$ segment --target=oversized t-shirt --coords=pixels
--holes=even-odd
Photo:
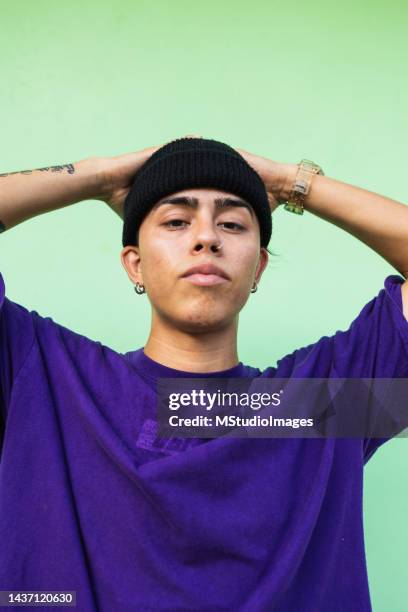
[[[6,298],[3,278],[0,274],[0,398],[4,432],[0,468],[0,590],[76,591],[77,610],[112,612],[200,611],[217,612],[365,612],[371,610],[363,534],[363,466],[385,439],[343,438],[241,438],[179,439],[178,444],[156,436],[156,385],[159,377],[245,377],[406,377],[408,372],[408,324],[402,312],[401,276],[389,275],[378,295],[366,304],[348,328],[288,354],[264,371],[242,363],[220,372],[198,374],[172,369],[149,358],[141,348],[123,354],[73,331]]]

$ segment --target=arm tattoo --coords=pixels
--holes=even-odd
[[[5,230],[6,232],[6,228],[3,222],[0,219],[0,233],[4,232]]]
[[[15,174],[21,174],[26,175],[31,174],[36,171],[45,172],[50,171],[54,173],[61,173],[66,169],[68,174],[75,174],[75,169],[73,164],[69,163],[69,164],[60,165],[48,167],[39,168],[35,170],[27,170],[5,173],[0,173],[0,177],[4,177]]]

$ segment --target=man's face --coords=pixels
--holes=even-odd
[[[139,246],[126,246],[121,253],[121,260],[132,282],[143,283],[155,314],[179,329],[192,333],[216,330],[232,323],[248,299],[254,280],[258,281],[268,261],[268,254],[265,248],[260,248],[260,234],[258,220],[252,208],[241,198],[233,194],[206,188],[194,188],[177,192],[163,198],[155,205],[144,219],[139,229]],[[211,263],[221,269],[228,278],[197,275],[184,276],[190,267]],[[215,250],[220,243],[223,248]]]

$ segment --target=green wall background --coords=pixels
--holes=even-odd
[[[93,155],[115,155],[162,143],[192,132],[277,160],[297,163],[303,156],[321,163],[328,176],[407,202],[406,166],[408,85],[406,76],[408,4],[401,2],[329,2],[285,3],[275,1],[247,3],[138,1],[63,3],[25,1],[2,4],[0,19],[1,131],[0,172],[71,162]],[[136,295],[119,260],[121,245],[121,220],[99,201],[88,201],[31,220],[2,235],[0,249],[1,267],[9,298],[66,326],[123,352],[141,347],[148,336],[150,314],[146,297]],[[257,293],[251,297],[240,318],[240,360],[263,368],[290,351],[349,326],[365,304],[379,292],[387,275],[397,272],[363,244],[336,227],[308,213],[299,218],[280,209],[273,214],[274,232],[270,246],[278,256],[272,258]],[[406,470],[408,447],[405,439],[395,439],[384,445],[368,463],[365,473],[365,522],[368,570],[373,610],[392,612],[407,609],[408,575],[406,560],[408,499]]]

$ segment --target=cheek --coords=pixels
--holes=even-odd
[[[142,269],[143,279],[146,285],[147,290],[151,296],[159,298],[162,296],[168,297],[174,291],[174,287],[177,277],[177,273],[174,267],[174,260],[169,253],[157,252],[143,259]]]
[[[236,259],[236,263],[234,269],[236,276],[241,278],[241,284],[245,284],[245,278],[249,284],[252,285],[252,279],[255,274],[259,260],[259,251],[253,245],[249,245],[247,249],[243,250]]]

